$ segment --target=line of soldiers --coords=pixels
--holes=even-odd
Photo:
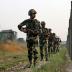
[[[28,13],[28,14],[30,17],[30,18],[25,20],[21,23],[18,25],[18,29],[23,32],[27,34],[26,43],[27,41],[28,54],[29,66],[30,68],[32,64],[32,60],[33,58],[33,63],[35,67],[38,58],[37,53],[38,55],[38,52],[36,48],[36,43],[39,39],[39,44],[40,52],[41,62],[43,60],[44,54],[44,49],[45,51],[45,57],[47,62],[48,60],[48,55],[52,52],[59,51],[58,47],[59,49],[59,45],[61,41],[60,39],[55,37],[55,33],[53,33],[52,34],[51,29],[45,28],[45,24],[46,24],[43,20],[40,24],[40,21],[36,19],[35,20],[36,14],[37,13],[34,9],[30,9]],[[27,27],[22,27],[25,26]]]
[[[39,41],[40,53],[41,57],[40,55],[41,59],[42,62],[44,54],[42,53],[44,53],[43,50],[45,51],[45,58],[47,62],[48,60],[48,56],[50,56],[50,53],[55,53],[59,51],[59,47],[61,40],[60,38],[56,37],[56,34],[51,32],[51,29],[45,28],[45,24],[46,24],[43,20],[41,23],[41,28],[39,34]]]

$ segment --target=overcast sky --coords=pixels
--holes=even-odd
[[[45,21],[46,23],[46,27],[48,28],[52,28],[53,32],[55,32],[62,40],[66,40],[68,30],[69,22],[70,13],[71,5],[71,0],[0,0],[0,30],[14,29],[12,30],[17,31],[18,35],[18,37],[24,37],[24,38],[26,37],[24,33],[20,32],[17,27],[18,23],[19,24],[24,20],[29,18],[28,13],[29,9],[30,9],[34,8],[37,12],[36,18],[41,21]]]

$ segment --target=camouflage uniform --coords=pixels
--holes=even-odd
[[[45,57],[47,62],[48,58],[48,49],[47,51],[48,47],[48,45],[47,47],[48,43],[47,39],[48,41],[47,37],[48,39],[47,33],[48,35],[48,29],[46,28],[41,28],[40,31],[39,36],[39,40],[40,52],[41,60],[43,60],[43,56],[44,56],[43,50],[45,50]]]
[[[61,40],[59,38],[55,38],[54,45],[57,53],[58,51],[59,53],[59,47]]]
[[[49,33],[48,40],[48,50],[49,56],[52,51],[53,42],[53,38],[52,33]]]
[[[56,46],[57,42],[55,34],[56,33],[52,33],[53,39],[53,47],[52,52],[55,53],[56,51]]]
[[[31,65],[32,63],[32,55],[34,55],[34,64],[36,62],[37,58],[37,53],[38,53],[35,47],[35,42],[37,38],[37,35],[35,35],[37,31],[38,33],[40,26],[40,22],[36,19],[27,19],[25,20],[19,25],[18,26],[19,29],[23,27],[24,26],[26,26],[26,29],[31,29],[26,31],[27,35],[26,42],[27,42],[28,54],[28,58]],[[30,11],[28,14],[30,15]],[[30,31],[31,30],[33,31]]]

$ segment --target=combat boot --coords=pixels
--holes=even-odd
[[[32,61],[29,61],[28,69],[29,68],[30,68],[32,64]]]
[[[34,66],[36,66],[37,61],[38,57],[35,57],[34,60]]]

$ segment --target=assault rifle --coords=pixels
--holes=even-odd
[[[35,29],[31,30],[33,29],[23,28],[22,26],[21,31],[25,33],[30,33],[34,35],[35,36],[36,36],[40,33],[39,32],[38,30],[33,30]]]

